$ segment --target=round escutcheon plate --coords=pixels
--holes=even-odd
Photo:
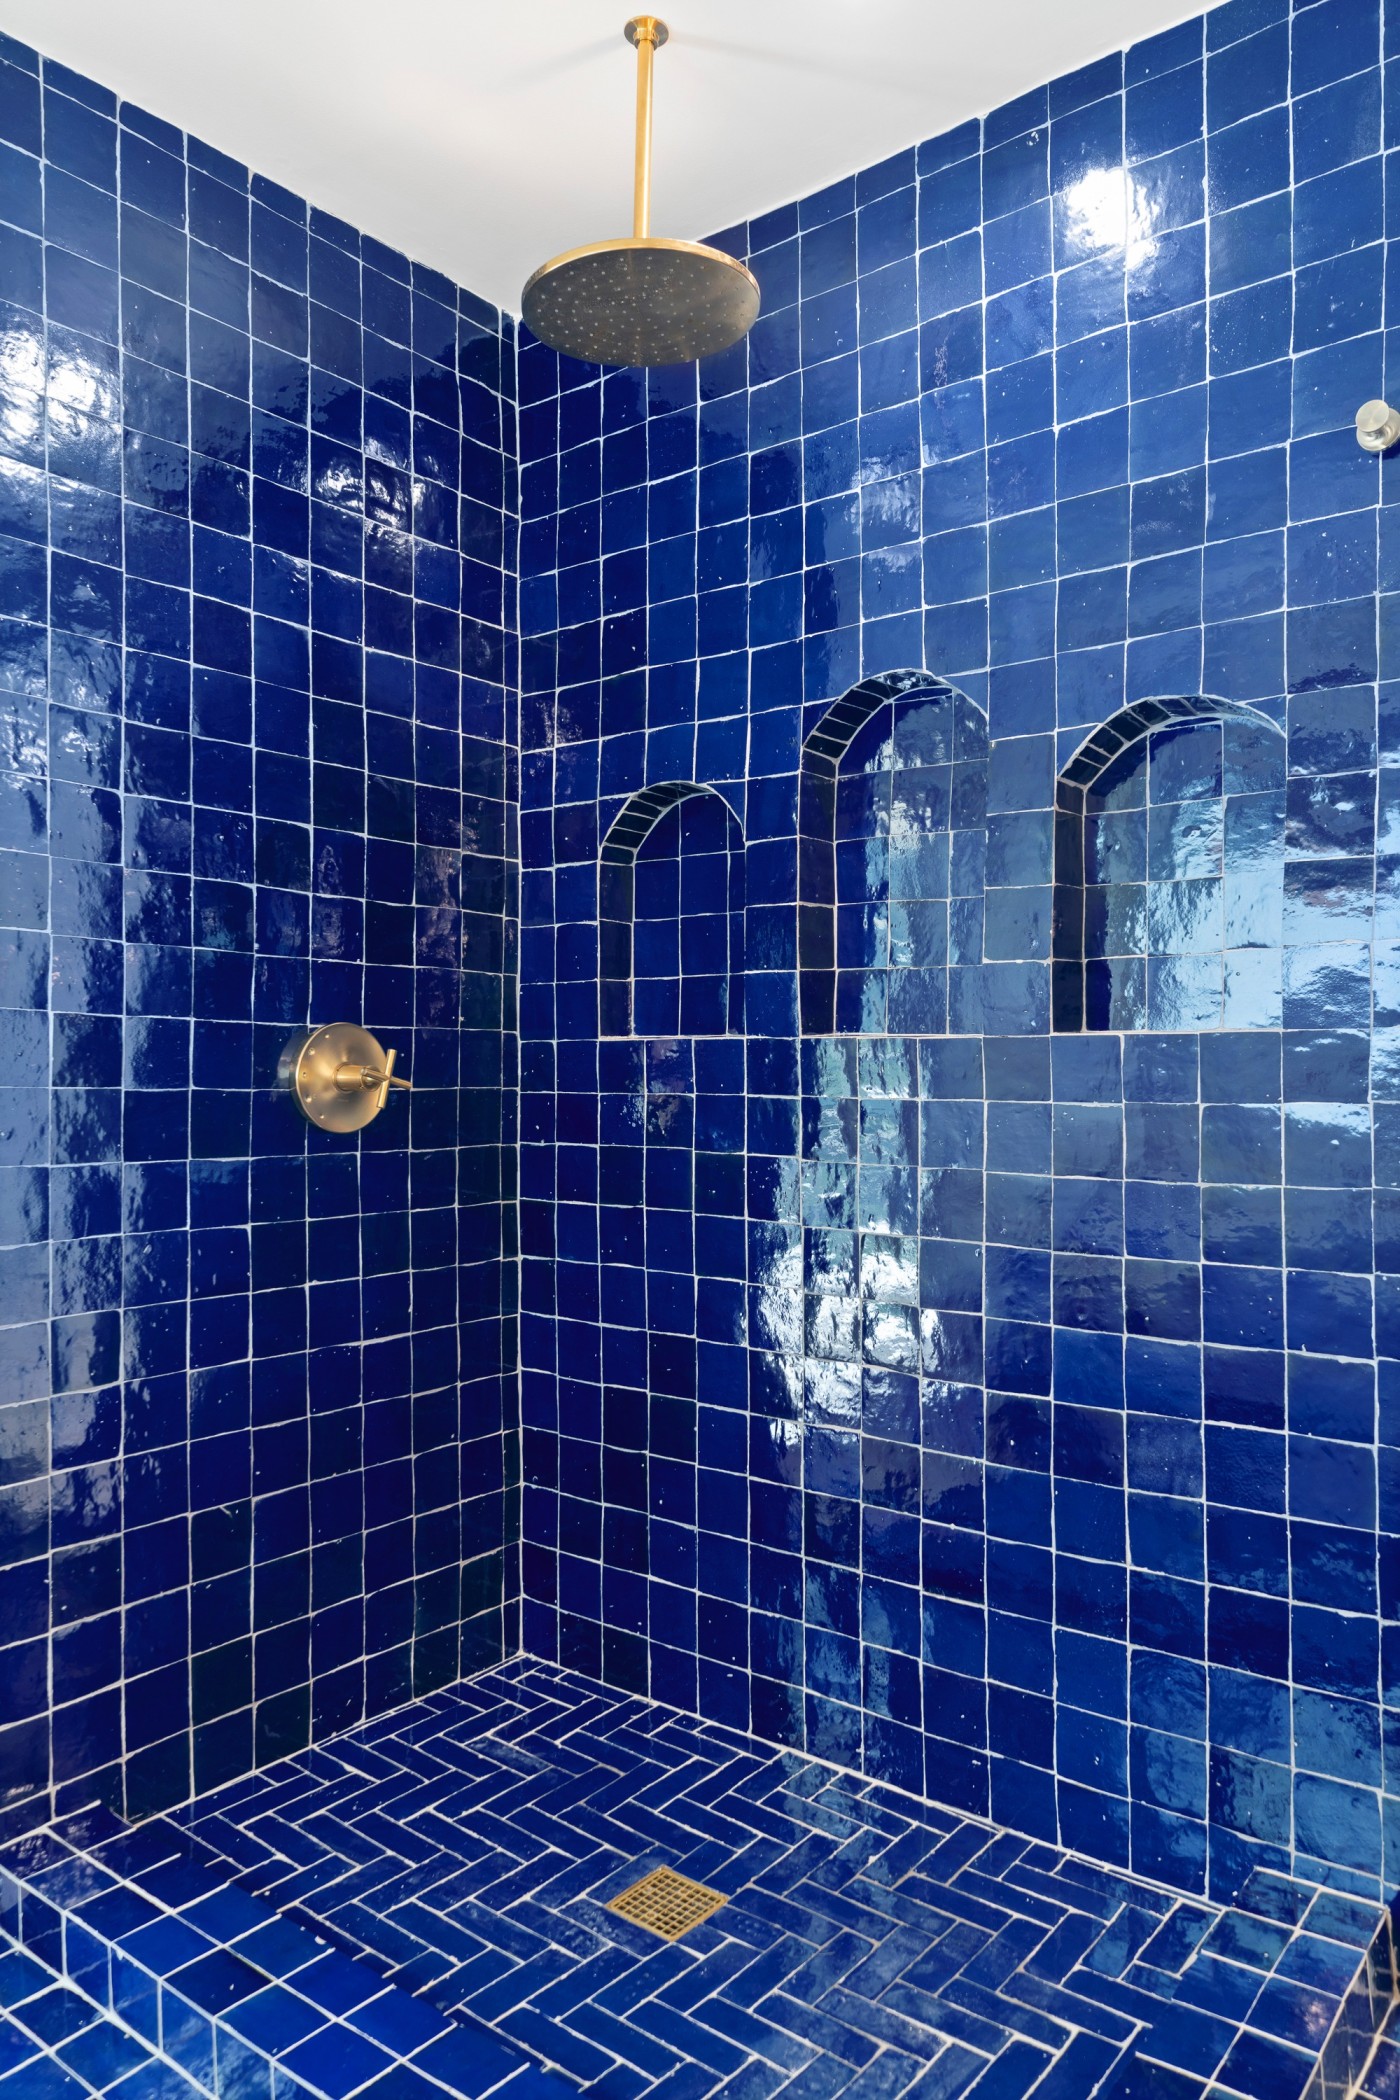
[[[278,1066],[278,1083],[286,1087],[307,1119],[318,1127],[337,1133],[356,1132],[374,1119],[382,1102],[378,1084],[354,1083],[354,1071],[383,1074],[386,1060],[380,1044],[369,1032],[353,1023],[337,1023],[297,1034],[285,1046]]]

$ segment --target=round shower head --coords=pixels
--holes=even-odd
[[[638,55],[633,235],[578,246],[551,259],[531,275],[522,294],[522,318],[538,338],[552,348],[583,361],[626,366],[649,366],[693,361],[729,347],[748,332],[759,312],[760,290],[754,275],[737,259],[712,246],[650,235],[651,82],[653,53],[669,39],[667,25],[652,15],[629,20],[624,33]]]
[[[580,360],[623,366],[649,366],[693,361],[731,346],[748,332],[759,312],[760,296],[757,280],[741,262],[712,246],[666,238],[631,236],[590,244],[567,251],[536,269],[523,290],[523,320],[543,342]]]

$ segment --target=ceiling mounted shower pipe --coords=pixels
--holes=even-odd
[[[760,290],[751,272],[733,256],[705,244],[652,236],[650,228],[653,55],[668,40],[668,25],[653,15],[630,19],[623,33],[638,53],[632,235],[571,248],[535,270],[523,289],[522,314],[527,327],[549,347],[586,362],[639,367],[691,362],[729,347],[747,334],[759,312]]]
[[[668,26],[656,16],[643,16],[630,19],[623,33],[637,51],[637,77],[635,129],[633,238],[646,239],[650,233],[650,204],[653,109],[653,68],[655,51],[669,39]]]

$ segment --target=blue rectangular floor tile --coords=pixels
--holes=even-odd
[[[598,2100],[1016,2100],[1033,2089],[1039,2100],[1196,2100],[1214,2076],[1247,2100],[1299,2100],[1338,2009],[1367,2034],[1366,1948],[1381,1926],[1377,1905],[1270,1873],[1255,1873],[1240,1907],[1218,1907],[992,1827],[541,1664],[519,1660],[362,1726],[125,1837],[105,1832],[97,1849],[106,1871],[132,1876],[156,1920],[92,1891],[76,1847],[45,1838],[15,1852],[18,1871],[45,1874],[123,1931],[120,1988],[136,2008],[139,1976],[175,1976],[191,2029],[175,2038],[192,2068],[221,2032],[270,2065],[271,2091],[298,2074],[331,2100],[369,2090],[380,2100],[423,2100],[427,2090],[561,2100],[559,2076]],[[612,1898],[658,1864],[692,1874],[726,1898],[705,1922],[671,1943],[607,1909]],[[0,1999],[63,2035],[68,2017],[43,1969],[0,1955]]]

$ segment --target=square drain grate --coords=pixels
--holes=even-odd
[[[668,1940],[676,1940],[725,1905],[727,1897],[664,1866],[653,1871],[609,1901],[606,1908]]]

